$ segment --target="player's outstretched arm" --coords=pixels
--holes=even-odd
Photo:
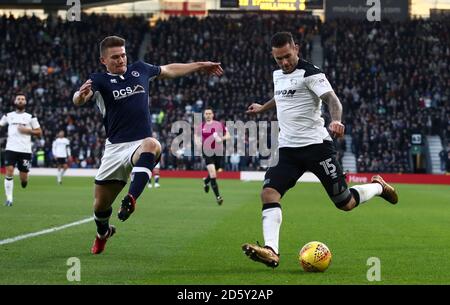
[[[80,88],[78,91],[76,91],[73,97],[73,102],[76,106],[80,106],[84,104],[91,98],[93,94],[92,87],[92,80],[88,79]]]
[[[247,109],[246,113],[249,114],[254,114],[254,115],[265,112],[266,111],[275,107],[276,107],[276,103],[274,98],[271,99],[271,100],[267,102],[263,105],[256,103],[251,104]]]
[[[321,99],[328,105],[331,118],[331,122],[329,126],[329,130],[331,133],[331,135],[340,138],[344,136],[345,126],[341,123],[342,113],[342,105],[334,91],[330,91],[320,96]]]
[[[220,76],[223,74],[223,70],[219,63],[213,62],[195,62],[193,63],[175,63],[161,66],[161,72],[158,78],[175,78],[187,75],[196,72],[205,72],[211,75]]]

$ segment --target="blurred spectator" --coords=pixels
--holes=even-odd
[[[230,158],[231,170],[234,171],[238,171],[241,169],[239,168],[240,162],[240,156],[237,152],[233,152],[235,153],[231,154]]]
[[[447,167],[448,157],[448,153],[449,153],[445,147],[440,151],[439,155],[440,159],[440,163],[441,171],[446,171]]]
[[[344,109],[344,122],[348,131],[352,136],[352,152],[356,154],[358,171],[410,172],[414,170],[410,151],[411,145],[410,141],[412,132],[423,135],[439,135],[445,140],[450,110],[448,99],[450,78],[449,72],[450,62],[450,36],[446,34],[450,29],[450,21],[440,22],[419,19],[398,23],[386,21],[382,23],[361,22],[349,20],[335,20],[322,26],[322,40],[325,53],[324,69],[342,102]]]

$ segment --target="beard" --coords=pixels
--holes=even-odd
[[[23,111],[25,109],[25,105],[23,104],[18,104],[17,106],[16,104],[16,109],[20,111]]]

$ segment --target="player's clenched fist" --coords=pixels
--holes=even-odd
[[[262,105],[261,105],[257,103],[252,103],[254,104],[251,104],[248,108],[246,112],[248,114],[257,114],[261,111]]]
[[[332,121],[329,126],[329,129],[331,133],[331,135],[337,138],[340,138],[344,136],[345,128],[345,127],[341,122],[337,121]]]
[[[84,98],[85,97],[90,93],[92,86],[92,80],[88,79],[80,88],[79,93],[80,97]]]

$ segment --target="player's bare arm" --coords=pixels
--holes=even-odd
[[[91,98],[93,94],[92,87],[92,80],[89,79],[82,85],[78,91],[76,91],[73,97],[73,102],[76,106],[80,106],[84,104]]]
[[[187,75],[196,72],[204,72],[210,75],[220,76],[223,74],[223,70],[219,63],[215,62],[195,62],[193,63],[175,63],[161,66],[161,74],[157,77],[161,79],[168,78],[175,78]]]
[[[31,135],[32,136],[41,137],[42,133],[42,129],[40,128],[34,128],[36,129],[29,128],[22,126],[18,126],[18,131],[23,134]]]
[[[274,98],[273,98],[270,100],[263,105],[256,103],[254,103],[249,106],[246,112],[248,114],[257,114],[262,113],[275,107],[276,107],[276,103]]]
[[[338,138],[344,137],[345,127],[341,122],[342,116],[342,105],[334,91],[330,91],[320,96],[321,99],[328,105],[331,118],[331,122],[329,126],[329,129],[332,135]]]

